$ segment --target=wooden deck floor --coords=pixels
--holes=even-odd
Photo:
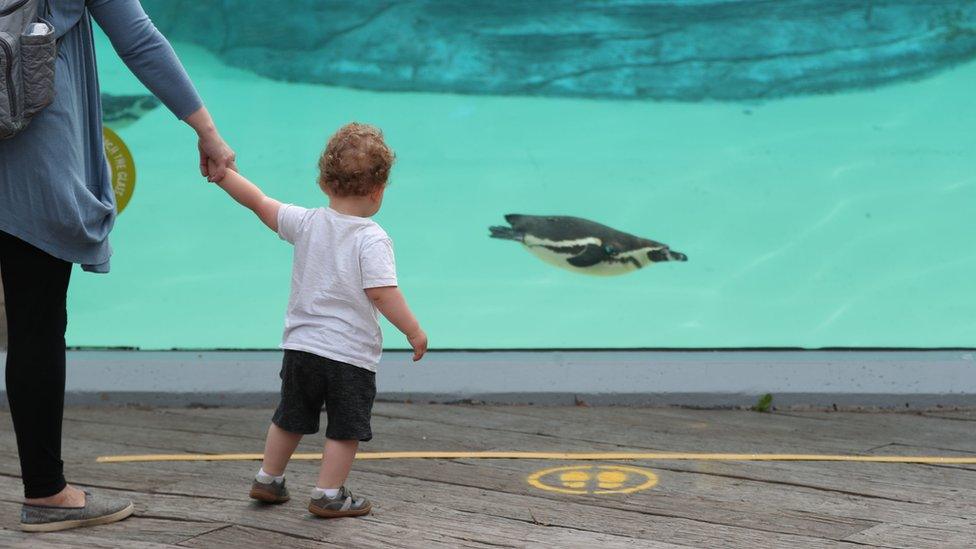
[[[137,515],[121,523],[76,531],[28,536],[17,531],[20,489],[14,439],[8,416],[1,419],[0,546],[45,547],[529,547],[826,547],[971,548],[976,546],[976,466],[857,463],[656,461],[652,462],[588,463],[535,460],[417,460],[357,461],[348,485],[374,501],[374,513],[367,518],[326,521],[310,517],[303,507],[316,473],[317,462],[295,461],[287,472],[294,499],[281,507],[255,505],[245,496],[257,462],[95,463],[96,456],[113,454],[261,452],[270,411],[246,409],[73,409],[67,410],[63,437],[67,470],[73,482],[136,500]],[[644,451],[927,455],[976,455],[976,413],[956,411],[919,414],[811,412],[762,414],[743,411],[701,411],[678,409],[505,407],[378,404],[375,410],[374,441],[364,446],[365,451],[426,450]],[[564,477],[550,473],[544,485],[588,491],[597,489],[599,467],[623,465],[649,468],[659,480],[653,488],[626,494],[569,494],[539,489],[526,481],[537,470],[578,464],[590,467]],[[309,436],[298,451],[319,452],[320,436]]]

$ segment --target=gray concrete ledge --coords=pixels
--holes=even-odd
[[[976,406],[976,351],[964,350],[925,351],[533,351],[431,352],[420,364],[413,364],[406,352],[386,352],[377,378],[379,397],[384,400],[426,402],[476,401],[493,403],[618,405],[719,407],[751,405],[763,393],[773,393],[777,406],[816,406],[926,408],[936,406]],[[270,406],[276,402],[281,353],[276,351],[145,351],[83,350],[68,352],[67,403],[89,405],[208,406]]]

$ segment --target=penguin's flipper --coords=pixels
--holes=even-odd
[[[516,232],[512,227],[498,226],[492,226],[488,228],[491,232],[490,237],[495,238],[513,240],[521,242],[523,239],[523,234]]]
[[[566,260],[571,265],[575,267],[582,268],[589,267],[597,264],[606,259],[608,255],[604,247],[593,244],[587,244],[581,253]]]

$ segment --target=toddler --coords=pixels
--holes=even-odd
[[[326,441],[319,476],[308,507],[311,513],[326,518],[365,515],[371,511],[370,501],[353,495],[344,485],[360,442],[372,439],[370,420],[375,391],[375,372],[383,349],[377,310],[406,335],[416,362],[427,352],[427,337],[398,289],[392,244],[386,232],[370,218],[380,209],[394,156],[378,128],[353,122],[339,129],[330,139],[319,161],[319,186],[329,199],[329,206],[311,209],[284,204],[266,196],[258,187],[232,170],[217,184],[295,248],[290,293],[282,344],[281,397],[268,431],[262,465],[253,482],[249,497],[268,503],[283,503],[289,499],[284,477],[285,468],[303,435],[317,433],[323,404],[327,415]]]

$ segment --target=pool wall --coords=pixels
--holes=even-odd
[[[772,394],[776,407],[869,407],[909,409],[976,406],[976,350],[901,351],[742,351],[586,351],[434,352],[419,365],[411,363],[409,353],[386,353],[377,380],[379,399],[410,402],[482,402],[489,403],[725,407],[754,405],[762,394]],[[281,353],[266,351],[166,351],[71,351],[68,357],[67,402],[74,404],[110,406],[274,406],[279,396],[274,382],[280,367]]]

